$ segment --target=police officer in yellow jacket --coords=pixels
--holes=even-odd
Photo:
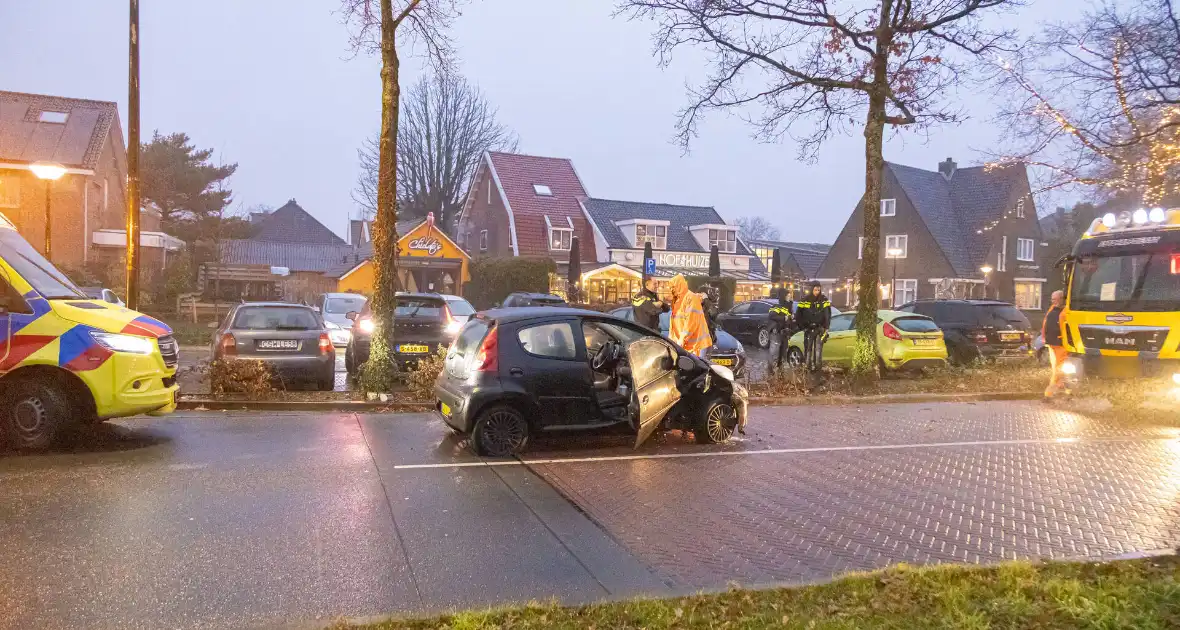
[[[654,278],[647,276],[644,282],[644,286],[632,301],[634,318],[636,323],[656,331],[660,331],[659,320],[661,313],[669,311],[669,306],[660,300],[655,288],[657,283]]]
[[[821,285],[817,282],[812,282],[807,295],[801,300],[797,302],[794,317],[796,325],[805,332],[804,343],[804,356],[807,369],[811,371],[818,371],[822,365],[823,342],[830,325],[830,301],[827,296],[823,294]]]
[[[784,362],[784,358],[787,354],[788,340],[794,332],[792,306],[786,288],[779,288],[778,293],[778,303],[769,310],[769,318],[772,328],[770,350],[771,369],[780,369]]]

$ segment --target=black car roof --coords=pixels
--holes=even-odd
[[[481,317],[499,322],[509,322],[550,317],[587,316],[614,317],[606,313],[586,309],[563,307],[527,306],[528,307],[500,308],[492,309],[478,313]]]
[[[984,299],[938,299],[924,298],[915,300],[910,303],[952,303],[974,305],[1012,305],[1011,303],[998,300]]]
[[[554,294],[547,293],[531,292],[518,291],[510,294],[516,296],[522,296],[532,298],[541,298],[543,299],[548,298],[561,300],[562,298]]]

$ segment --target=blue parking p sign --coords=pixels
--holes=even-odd
[[[656,262],[654,258],[648,258],[644,260],[644,273],[648,275],[654,275],[656,272]]]

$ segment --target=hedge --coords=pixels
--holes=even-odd
[[[490,308],[504,300],[510,293],[518,291],[549,293],[549,275],[556,272],[556,263],[548,258],[539,260],[518,258],[477,258],[470,263],[471,280],[465,285],[464,297],[480,310]]]

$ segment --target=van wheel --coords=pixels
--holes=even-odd
[[[11,445],[18,450],[43,450],[48,448],[58,439],[72,415],[69,396],[52,382],[42,382],[30,379],[21,379],[7,384],[3,396],[3,407],[0,411],[0,427]]]
[[[771,333],[768,327],[761,327],[757,332],[757,344],[763,349],[769,348],[771,340]]]
[[[705,405],[703,414],[698,420],[699,424],[694,431],[694,436],[698,444],[714,444],[727,442],[733,436],[738,423],[738,416],[736,411],[729,402],[719,399],[715,399]]]
[[[506,405],[499,405],[484,411],[476,422],[472,434],[472,447],[478,455],[490,457],[510,457],[521,452],[526,448],[529,437],[529,428],[528,423],[522,414],[514,408]]]

